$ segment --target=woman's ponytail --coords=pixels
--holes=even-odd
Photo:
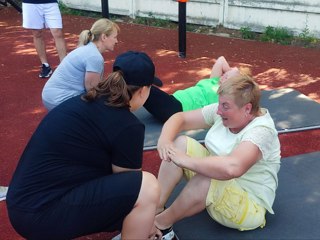
[[[130,101],[134,92],[141,88],[137,86],[128,86],[124,80],[123,75],[121,71],[116,71],[109,74],[107,78],[99,83],[96,87],[89,90],[86,94],[82,96],[82,99],[86,101],[92,101],[97,98],[101,96],[106,96],[106,100],[105,104],[109,106],[118,107],[130,107]]]

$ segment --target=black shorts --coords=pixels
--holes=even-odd
[[[68,192],[61,198],[56,200],[44,209],[34,212],[28,212],[16,209],[8,209],[9,217],[12,224],[15,229],[19,234],[28,239],[44,239],[49,240],[70,239],[98,232],[111,232],[117,230],[121,230],[124,218],[129,214],[137,200],[140,191],[142,180],[142,171],[131,171],[123,173],[114,174],[93,180],[89,182],[82,184]]]

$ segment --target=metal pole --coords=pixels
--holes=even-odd
[[[108,0],[101,0],[102,13],[102,17],[110,19],[109,18],[109,11]]]
[[[179,57],[184,58],[186,57],[186,2],[179,1],[179,16],[178,14],[179,22]]]

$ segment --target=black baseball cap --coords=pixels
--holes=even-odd
[[[113,71],[117,71],[120,70],[123,74],[124,79],[128,85],[141,86],[146,86],[155,85],[160,87],[163,85],[161,80],[155,76],[155,67],[151,59],[147,54],[143,52],[133,51],[128,51],[117,56],[113,65]]]

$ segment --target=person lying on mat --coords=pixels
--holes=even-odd
[[[200,212],[206,209],[212,219],[227,227],[241,230],[250,230],[260,227],[264,227],[266,223],[265,217],[266,211],[273,213],[272,207],[278,182],[277,174],[280,168],[280,144],[273,120],[267,109],[259,107],[260,93],[259,87],[250,76],[237,76],[222,82],[218,89],[219,101],[198,110],[176,113],[165,123],[158,141],[157,149],[162,160],[158,176],[161,190],[160,201],[158,208],[159,213],[156,217],[156,226],[161,229],[169,229],[172,235],[172,227],[175,222]],[[181,131],[204,128],[209,129],[205,139],[205,147],[191,137],[183,136],[176,137]],[[188,181],[171,206],[163,210],[166,203],[174,188],[184,175]]]
[[[161,232],[155,228],[154,222],[156,210],[159,200],[160,190],[156,177],[150,173],[141,170],[142,163],[145,126],[131,113],[141,107],[147,98],[152,84],[161,85],[161,81],[154,76],[155,70],[154,65],[149,56],[142,52],[129,51],[122,54],[116,58],[113,73],[84,95],[74,97],[62,103],[47,114],[39,125],[30,140],[21,157],[10,184],[7,196],[7,205],[9,217],[13,227],[20,235],[27,239],[70,239],[98,232],[121,230],[123,239],[146,239],[150,236],[154,237],[156,233],[161,237]]]
[[[216,61],[212,68],[210,76],[208,79],[203,79],[197,82],[194,86],[181,90],[179,90],[170,95],[167,93],[156,87],[151,87],[150,93],[149,97],[144,105],[145,109],[161,122],[165,122],[171,116],[175,113],[183,111],[188,111],[198,109],[210,104],[218,101],[218,96],[216,92],[219,86],[219,83],[224,81],[233,76],[236,76],[242,74],[250,74],[246,69],[241,69],[241,71],[235,67],[231,68],[224,56],[220,56]]]
[[[117,24],[107,19],[103,18],[96,21],[92,26],[90,30],[85,30],[80,33],[79,40],[79,46],[68,54],[62,61],[46,83],[42,91],[42,100],[44,105],[49,111],[65,100],[77,95],[82,94],[91,88],[97,85],[104,75],[104,59],[102,54],[106,51],[113,51],[118,41],[117,39],[119,28]]]

